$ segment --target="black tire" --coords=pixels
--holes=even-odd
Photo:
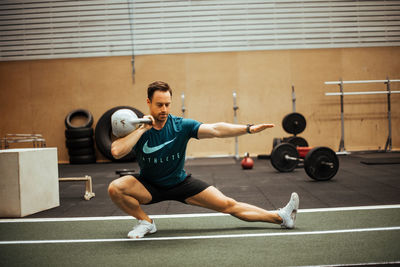
[[[93,128],[89,128],[85,127],[86,128],[82,128],[66,129],[65,132],[65,137],[68,139],[75,139],[89,137],[93,137],[94,132]]]
[[[93,155],[95,154],[95,150],[94,150],[93,146],[91,147],[83,148],[71,149],[73,148],[68,149],[68,152],[69,156],[73,156],[88,155]]]
[[[84,148],[93,147],[94,144],[93,139],[92,137],[88,137],[84,138],[72,139],[67,139],[66,141],[66,145],[68,149],[75,149]]]
[[[144,114],[140,111],[132,107],[128,106],[119,106],[110,109],[102,115],[97,123],[95,130],[95,137],[97,148],[103,156],[110,160],[114,162],[131,162],[135,161],[136,157],[135,152],[132,150],[129,154],[124,157],[120,159],[116,159],[112,156],[111,151],[111,146],[112,142],[111,137],[112,134],[111,117],[114,112],[120,109],[129,109],[135,112],[138,117],[142,118]]]
[[[95,163],[96,161],[95,155],[91,154],[92,155],[84,155],[74,156],[70,156],[70,163],[73,164],[86,164]]]
[[[72,111],[66,116],[65,121],[65,125],[67,129],[88,128],[90,128],[93,124],[93,117],[91,113],[87,110],[83,109],[77,109]],[[71,121],[73,117],[77,116],[79,115],[84,116],[87,118],[86,122],[82,125],[76,126],[71,124]]]

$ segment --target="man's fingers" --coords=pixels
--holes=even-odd
[[[154,118],[152,117],[154,116],[148,115],[144,116],[145,117],[151,119],[152,123],[151,122],[152,126],[155,122]]]
[[[251,127],[251,131],[252,133],[256,133],[266,129],[269,128],[271,128],[275,126],[274,124],[260,124],[258,125],[254,125]]]
[[[154,118],[150,115],[146,115],[142,117],[144,118],[151,119],[152,122],[150,123],[145,123],[140,127],[147,129],[151,129],[153,126],[155,122]]]

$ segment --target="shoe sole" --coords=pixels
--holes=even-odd
[[[293,194],[292,192],[291,198],[291,202],[292,200],[295,204],[295,209],[293,209],[291,216],[291,217],[293,221],[293,226],[292,228],[296,227],[295,226],[295,222],[297,214],[297,213],[299,206],[299,198],[298,194],[294,192]]]
[[[148,235],[156,233],[158,231],[152,231],[147,233],[143,236],[139,237],[140,236],[132,237],[134,236],[130,237],[132,236],[127,236],[128,238],[133,239],[139,239],[143,238]]]

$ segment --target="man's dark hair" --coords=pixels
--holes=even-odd
[[[148,87],[147,94],[149,99],[152,100],[153,95],[155,91],[159,90],[164,92],[169,91],[171,96],[172,96],[172,91],[168,84],[164,82],[160,81],[158,81],[151,83]]]

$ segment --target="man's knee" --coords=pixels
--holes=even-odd
[[[113,181],[109,184],[108,191],[109,196],[112,198],[121,197],[124,192],[127,185],[123,178],[120,178]]]
[[[224,201],[220,212],[228,214],[234,213],[235,207],[237,205],[237,201],[231,198],[229,198],[227,197]]]
[[[111,198],[115,198],[121,195],[121,189],[119,188],[118,181],[114,180],[116,181],[112,181],[109,185],[108,189],[108,193]]]
[[[143,188],[143,186],[138,180],[131,176],[125,176],[115,180],[110,183],[108,189],[108,194],[112,200],[116,201],[120,199],[125,196],[129,196],[131,198],[136,199],[139,203],[144,204],[150,202],[152,198],[149,193],[145,194]]]

